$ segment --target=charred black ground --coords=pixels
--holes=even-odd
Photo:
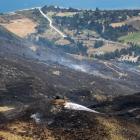
[[[136,66],[129,65],[112,60],[108,61],[97,60],[80,60],[75,58],[70,55],[63,52],[54,46],[50,47],[38,44],[25,39],[19,37],[0,26],[0,139],[5,140],[14,140],[16,139],[21,140],[25,139],[30,140],[99,140],[125,140],[129,139],[136,140],[140,139],[140,75],[139,70]],[[58,97],[79,104],[83,105],[103,113],[105,114],[96,114],[83,111],[69,110],[59,106],[54,106],[51,101]],[[38,114],[40,118],[40,122],[38,123],[30,116]],[[31,11],[26,11],[25,14],[36,14],[37,11]],[[29,47],[34,46],[37,50],[35,51]],[[40,16],[39,13],[35,16]],[[14,17],[10,16],[10,18],[16,18]]]

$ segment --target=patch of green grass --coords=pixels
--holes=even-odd
[[[128,34],[130,35],[123,36],[119,38],[119,41],[126,43],[130,42],[138,44],[140,44],[140,32],[135,32],[137,33]]]

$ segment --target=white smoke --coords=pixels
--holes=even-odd
[[[71,68],[79,71],[87,73],[87,70],[85,66],[83,65],[71,64]]]
[[[41,123],[41,117],[40,119],[41,115],[38,113],[34,113],[36,114],[33,114],[29,117],[32,118],[37,124]]]

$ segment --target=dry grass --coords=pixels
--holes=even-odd
[[[64,29],[64,32],[68,35],[72,37],[74,37],[74,35],[76,32],[77,31],[73,30]]]
[[[61,17],[68,16],[70,17],[75,15],[76,14],[78,13],[76,12],[60,12],[56,15]]]
[[[56,40],[60,38],[60,35],[55,31],[51,28],[50,28],[46,30],[44,34],[40,35],[45,38],[46,38],[51,41],[54,40]]]
[[[120,120],[110,117],[102,117],[96,116],[97,122],[98,123],[94,123],[95,127],[96,128],[86,129],[77,129],[66,132],[68,131],[65,131],[61,130],[61,127],[57,129],[50,129],[44,126],[37,125],[32,122],[16,121],[6,124],[2,127],[0,124],[0,139],[9,140],[55,140],[60,138],[62,140],[68,140],[80,138],[80,140],[83,133],[86,135],[82,138],[87,138],[90,140],[96,139],[109,140],[127,140],[130,138],[131,140],[135,140],[139,138],[139,131],[140,131],[139,127],[133,124],[129,123],[125,123],[125,121],[121,122]]]
[[[89,59],[85,56],[78,54],[80,55],[72,54],[68,54],[71,56],[76,59],[81,60],[87,60]]]
[[[11,133],[10,132],[0,131],[0,137],[4,139],[5,140],[34,140],[32,138],[19,136]]]
[[[110,119],[103,117],[98,117],[99,122],[104,125],[105,128],[107,128],[110,135],[110,140],[126,140],[131,139],[129,140],[134,140],[138,139],[140,135],[139,136],[140,131],[139,127],[133,123],[132,125],[131,122],[124,121],[113,118],[108,118]]]
[[[40,126],[40,128],[34,124],[30,122],[16,121],[15,122],[7,123],[9,124],[2,126],[4,127],[0,127],[0,140],[2,139],[3,140],[41,140],[39,139],[44,140],[54,140],[54,138],[51,133],[51,131],[46,128],[41,128]]]
[[[117,22],[119,23],[115,23],[109,24],[114,28],[121,27],[127,23],[123,22]]]
[[[128,23],[133,21],[137,21],[140,20],[140,16],[136,16],[129,18],[126,22]]]
[[[70,42],[68,40],[64,39],[60,39],[54,43],[58,44],[56,45],[70,45]]]
[[[136,44],[140,44],[140,32],[135,32],[137,33],[131,33],[125,36],[120,37],[119,40],[126,43],[131,42]]]
[[[110,136],[110,140],[126,140],[126,138],[122,136],[121,132],[119,131],[121,131],[120,128],[121,130],[120,126],[116,120],[109,119],[109,120],[102,117],[98,117],[99,122],[105,126],[105,128],[107,128],[109,132]]]
[[[25,37],[30,34],[35,32],[35,30],[36,32],[35,27],[38,25],[31,20],[27,18],[21,18],[23,19],[18,19],[12,20],[8,23],[0,23],[2,25],[7,29],[13,33],[21,37]]]
[[[104,44],[106,45],[101,46],[103,47],[97,48],[90,47],[87,52],[89,55],[89,56],[97,52],[102,52],[106,53],[113,52],[117,49],[120,50],[126,46],[121,45],[123,46],[115,44]]]
[[[53,12],[48,12],[47,15],[51,18],[53,17],[51,16],[55,16],[66,17],[64,16],[68,17],[71,17],[78,13],[79,12],[57,12],[59,13]]]
[[[96,94],[98,95],[94,95],[94,97],[98,102],[102,102],[107,100],[107,97],[104,95],[100,95]]]

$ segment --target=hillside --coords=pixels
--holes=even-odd
[[[16,40],[14,41],[20,41],[20,38],[14,34],[5,29],[3,26],[0,26],[0,38],[1,40],[5,38],[5,41],[7,39],[8,40],[9,38],[9,42],[11,40],[12,41]]]
[[[140,10],[115,10],[113,11],[96,9],[95,11],[89,10],[81,10],[70,8],[68,9],[51,6],[45,6],[40,10],[51,20],[53,27],[59,30],[58,32],[50,27],[49,22],[40,12],[38,8],[33,9],[29,10],[17,11],[16,13],[9,15],[0,15],[1,21],[0,19],[0,24],[5,27],[10,31],[19,36],[33,42],[37,45],[55,47],[65,52],[73,55],[82,56],[88,58],[94,58],[98,55],[105,55],[109,53],[114,53],[117,49],[117,51],[121,51],[123,49],[127,49],[131,46],[130,43],[135,44],[139,44],[139,37],[138,39],[139,30],[137,22],[139,21],[139,16]],[[63,38],[59,33],[60,32],[67,36]],[[25,24],[24,28],[22,28],[22,24]],[[28,27],[32,25],[32,28]],[[25,30],[29,28],[31,30]],[[12,26],[17,26],[15,27]]]
[[[127,50],[131,45],[130,43],[135,44],[139,44],[139,39],[138,37],[139,33],[139,29],[138,25],[139,21],[139,15],[140,11],[138,10],[101,10],[97,8],[95,11],[89,10],[64,9],[61,9],[53,7],[48,7],[46,6],[42,8],[44,12],[47,15],[52,18],[54,25],[55,25],[69,37],[67,39],[71,42],[68,44],[59,44],[57,43],[61,41],[52,42],[62,49],[68,53],[76,54],[82,56],[88,56],[88,58],[92,58],[98,55],[113,53],[117,50],[118,51],[125,49]],[[67,15],[67,12],[71,12],[71,16]],[[61,13],[63,13],[62,17]],[[67,41],[62,41],[65,42]]]
[[[137,33],[132,33],[126,36],[120,37],[119,40],[123,42],[128,43],[133,42],[135,44],[140,44],[140,32],[135,32]]]
[[[107,90],[107,81],[102,83],[102,86],[99,76],[98,78],[89,76],[83,73],[73,71],[56,65],[48,66],[43,64],[39,64],[35,62],[26,61],[20,58],[19,61],[10,60],[4,60],[1,58],[0,68],[2,77],[4,77],[0,81],[1,82],[0,93],[0,119],[1,123],[0,128],[0,137],[5,139],[5,138],[13,140],[16,138],[21,139],[28,139],[41,138],[45,140],[46,138],[55,139],[75,139],[79,138],[84,139],[100,139],[102,136],[102,139],[108,139],[112,140],[117,139],[128,139],[130,136],[132,140],[139,139],[139,111],[134,109],[139,107],[139,94],[134,95],[117,97],[112,99],[113,94],[110,89],[104,94],[102,93],[99,94],[99,89],[103,87]],[[59,95],[77,103],[84,104],[102,112],[106,113],[105,116],[79,111],[60,110],[60,108],[52,108],[50,102],[54,97]],[[45,125],[37,124],[29,117],[33,114],[38,112],[41,114],[43,123]],[[92,89],[94,86],[89,86],[93,78],[96,82],[96,89]],[[60,75],[56,74],[56,70],[60,72]],[[122,94],[123,90],[122,89],[122,93],[119,91],[117,92]],[[99,85],[97,85],[99,79]],[[53,109],[49,112],[47,111]],[[112,86],[114,85],[110,83]],[[105,94],[109,94],[108,96]]]
[[[130,32],[134,32],[130,35],[138,34],[135,26],[122,24],[128,20],[127,15],[130,19],[138,16],[139,10],[121,10],[101,11],[99,8],[94,11],[90,10],[81,10],[70,8],[61,8],[52,6],[19,11],[12,13],[0,15],[0,140],[78,140],[140,140],[140,74],[139,61],[140,49],[139,44],[128,43],[128,45],[118,41],[118,38],[122,38]],[[138,58],[136,62],[128,63],[125,61],[134,58]],[[23,24],[28,24],[24,27],[22,28]]]
[[[8,52],[6,53],[10,52],[11,49],[13,54],[16,53],[18,53],[18,50],[21,52],[23,51],[18,49],[23,49],[22,48],[23,45],[24,47],[24,40],[21,39],[21,38],[10,32],[2,26],[0,26],[0,53],[2,54],[4,52]]]

